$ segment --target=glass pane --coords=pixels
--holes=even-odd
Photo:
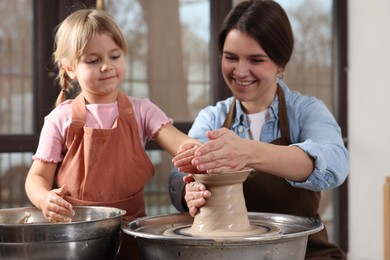
[[[199,110],[209,104],[211,100],[209,56],[210,14],[210,0],[159,0],[143,1],[133,0],[111,1],[105,0],[105,10],[114,17],[126,35],[128,43],[127,74],[122,89],[129,95],[140,98],[148,98],[162,109],[166,114],[177,122],[184,121],[193,121]],[[148,215],[157,215],[178,212],[170,203],[168,192],[168,176],[172,167],[171,156],[164,151],[149,151],[148,154],[155,167],[155,175],[145,188],[145,196]]]
[[[210,5],[209,0],[173,0],[165,1],[155,0],[151,1],[123,0],[121,1],[105,1],[105,8],[119,23],[127,38],[129,46],[127,65],[127,76],[122,88],[127,94],[141,98],[149,98],[156,104],[169,116],[177,121],[192,121],[200,109],[204,107],[210,103],[209,41],[210,27]]]
[[[32,206],[28,199],[24,187],[25,179],[32,162],[31,153],[0,153],[0,208],[22,207],[27,206]]]
[[[335,113],[333,106],[334,95],[332,81],[332,16],[332,0],[301,0],[297,1],[281,0],[277,0],[285,9],[288,14],[292,25],[295,38],[295,47],[292,58],[286,69],[284,79],[288,84],[291,89],[299,91],[305,94],[312,95],[323,100],[331,111]]]
[[[156,215],[160,215],[174,213],[178,212],[171,203],[170,200],[168,190],[168,178],[171,168],[172,168],[171,157],[167,152],[160,150],[154,150],[150,151],[146,151],[153,164],[155,170],[155,174],[149,182],[145,188],[144,195],[145,193],[146,212],[148,216]]]
[[[0,96],[0,134],[28,134],[33,132],[32,121],[33,106],[32,99],[32,8],[32,1],[28,0],[16,0],[14,1],[1,1],[0,4]]]
[[[332,103],[335,99],[335,94],[332,82],[332,71],[333,67],[332,52],[332,0],[303,0],[297,1],[277,0],[285,9],[288,14],[292,25],[295,38],[295,47],[292,58],[285,71],[284,80],[292,90],[300,91],[301,93],[314,96],[323,100],[336,117],[337,113]],[[333,190],[322,191],[322,197],[319,212],[323,221],[327,227],[330,241],[334,241],[334,223]]]

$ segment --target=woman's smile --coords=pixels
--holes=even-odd
[[[233,79],[237,86],[238,87],[242,87],[246,88],[251,86],[252,85],[256,83],[256,80],[248,81],[244,81],[236,79]]]

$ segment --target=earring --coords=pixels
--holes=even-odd
[[[278,81],[283,79],[284,75],[284,71],[279,71],[276,76],[276,78]]]

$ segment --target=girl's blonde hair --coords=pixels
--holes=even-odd
[[[73,88],[72,80],[67,74],[65,70],[65,66],[76,66],[81,56],[88,41],[95,35],[107,34],[111,36],[113,40],[121,49],[126,55],[127,51],[127,45],[126,40],[120,28],[113,18],[109,15],[106,12],[94,9],[82,9],[70,14],[57,28],[55,39],[53,58],[59,70],[57,78],[62,89],[56,101],[56,105],[57,105],[66,100],[66,92]]]

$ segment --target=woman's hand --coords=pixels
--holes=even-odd
[[[201,172],[205,171],[209,173],[225,172],[230,171],[239,170],[247,166],[247,163],[250,156],[247,149],[247,140],[238,136],[232,131],[224,128],[212,131],[207,131],[206,134],[210,141],[206,142],[196,150],[194,159],[192,160],[192,164]]]
[[[191,176],[193,175],[188,175],[183,177],[183,180],[186,184],[185,189],[185,194],[184,199],[186,200],[188,208],[189,208],[189,214],[194,217],[196,214],[199,208],[205,204],[207,197],[208,199],[211,195],[210,191],[206,190],[206,188],[204,184],[199,183],[195,182],[193,177]]]
[[[186,143],[182,145],[181,145],[175,157],[173,157],[172,161],[176,167],[178,167],[179,171],[186,173],[197,173],[199,172],[195,166],[193,166],[191,162],[197,149],[200,147],[200,143]]]
[[[72,205],[62,198],[67,192],[68,190],[66,185],[63,185],[61,188],[50,190],[47,194],[46,198],[44,202],[41,206],[41,209],[45,218],[51,222],[72,222],[71,216],[72,218],[75,214],[74,210],[72,209]]]

